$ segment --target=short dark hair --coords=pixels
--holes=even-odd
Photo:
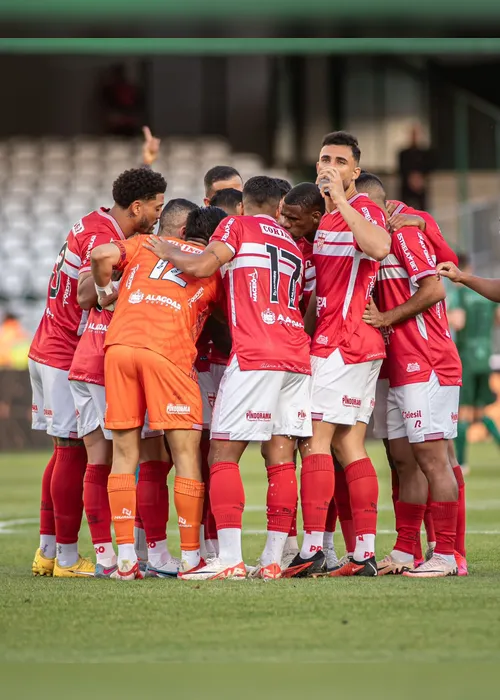
[[[342,131],[334,131],[325,135],[323,139],[322,146],[337,145],[347,146],[351,148],[354,159],[358,164],[362,155],[359,147],[357,138],[348,132]]]
[[[225,189],[218,190],[210,200],[210,206],[215,206],[224,209],[227,207],[233,208],[242,203],[242,192],[233,188],[223,188]]]
[[[229,180],[235,177],[241,177],[240,173],[232,166],[223,165],[219,165],[211,168],[204,176],[204,185],[206,193],[210,191],[214,183],[217,182]]]
[[[243,201],[250,202],[260,207],[267,204],[278,207],[281,197],[281,193],[280,188],[275,178],[264,176],[255,176],[246,181],[243,190]]]
[[[463,252],[459,252],[458,254],[457,252],[458,266],[460,268],[466,267],[470,265],[471,265],[471,261],[470,257],[467,253]]]
[[[359,176],[355,182],[356,186],[358,190],[364,187],[379,187],[383,191],[385,196],[385,189],[383,184],[379,177],[374,174],[364,170],[362,170]]]
[[[274,178],[276,181],[280,189],[281,195],[282,198],[288,194],[292,188],[292,185],[287,180],[280,178]]]
[[[323,215],[325,212],[325,201],[320,192],[319,188],[314,183],[304,182],[305,183],[300,183],[291,189],[284,199],[285,204],[293,206],[299,206],[303,209],[308,210],[315,210],[320,211]]]
[[[187,218],[184,238],[186,241],[196,239],[200,239],[204,241],[208,244],[210,238],[220,222],[228,216],[222,208],[212,206],[200,207],[190,212]]]
[[[182,198],[175,198],[169,200],[164,207],[161,214],[160,219],[160,229],[163,222],[168,216],[186,212],[188,213],[198,208],[198,205],[186,199]]]
[[[128,208],[135,200],[150,200],[155,198],[157,194],[164,193],[167,187],[167,182],[161,174],[148,168],[137,168],[124,171],[117,178],[114,182],[112,188],[112,194],[114,202],[124,209]]]

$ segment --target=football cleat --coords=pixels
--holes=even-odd
[[[94,577],[95,573],[95,565],[90,559],[79,556],[77,561],[74,565],[68,566],[60,566],[56,557],[53,574],[54,577]]]
[[[458,576],[468,576],[468,567],[466,558],[455,550],[454,554],[458,569]]]
[[[255,567],[254,571],[250,572],[249,578],[255,579],[272,580],[276,580],[282,578],[282,571],[280,566],[276,563],[272,563],[266,566],[261,566]]]
[[[53,574],[55,562],[55,558],[46,558],[42,553],[40,548],[36,551],[32,566],[32,570],[33,576],[52,576]]]
[[[435,542],[429,542],[427,548],[425,555],[425,561],[429,561],[433,556],[436,544]]]
[[[357,562],[351,557],[347,562],[337,569],[329,573],[328,576],[333,577],[358,576],[365,577],[373,577],[378,575],[377,563],[375,557],[372,557],[362,562]]]
[[[324,575],[326,571],[326,558],[323,551],[317,551],[311,558],[305,559],[301,558],[300,551],[295,557],[287,568],[282,573],[282,578],[293,578],[312,577]]]
[[[148,563],[147,559],[138,558],[139,569],[143,575],[145,575],[148,567]]]
[[[140,569],[138,561],[122,560],[119,561],[116,571],[111,574],[110,578],[117,580],[125,581],[137,579],[141,581],[144,577]]]
[[[412,570],[414,567],[414,562],[410,561],[402,562],[397,560],[396,558],[389,554],[380,561],[377,564],[378,575],[381,576],[390,574],[395,575],[399,575],[406,571]]]
[[[246,570],[245,565],[242,561],[238,564],[230,566],[223,564],[219,558],[213,558],[208,564],[200,559],[200,564],[196,567],[188,570],[186,563],[182,561],[181,566],[177,577],[184,580],[223,580],[227,579],[236,580],[242,580],[246,579]]]
[[[415,579],[420,578],[428,578],[452,576],[458,576],[458,567],[455,561],[451,564],[445,559],[438,554],[434,554],[432,558],[422,564],[418,567],[410,571],[404,572],[402,576],[410,577]]]
[[[284,570],[289,567],[291,563],[294,559],[299,553],[299,548],[287,548],[285,544],[282,556],[281,565],[281,569]]]
[[[118,567],[116,563],[109,566],[107,566],[101,563],[96,563],[94,577],[97,578],[111,578],[112,574],[117,571]]]
[[[154,567],[148,562],[145,572],[145,577],[173,578],[176,578],[181,564],[181,560],[171,557],[167,563],[162,566],[158,567]]]
[[[339,561],[335,549],[330,547],[323,550],[326,557],[326,571],[328,572],[339,568]]]

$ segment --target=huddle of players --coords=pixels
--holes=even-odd
[[[318,184],[302,183],[284,195],[275,178],[253,177],[243,187],[237,172],[221,167],[215,202],[203,209],[179,200],[163,210],[159,237],[149,235],[161,213],[166,184],[161,175],[145,169],[124,172],[113,185],[114,208],[91,213],[75,225],[58,257],[49,288],[48,305],[30,350],[34,425],[55,437],[55,451],[42,480],[40,544],[32,567],[35,574],[62,576],[87,575],[131,579],[146,575],[198,579],[246,578],[247,573],[240,546],[244,491],[238,464],[249,441],[260,441],[268,475],[266,544],[258,565],[249,576],[267,579],[300,576],[371,576],[393,572],[419,578],[465,573],[463,480],[450,446],[456,430],[461,367],[447,324],[442,283],[436,273],[436,263],[455,258],[430,215],[387,202],[381,181],[359,169],[360,151],[355,137],[341,131],[325,136],[318,163]],[[378,486],[376,473],[365,449],[365,434],[378,395],[374,429],[385,440],[393,477],[397,538],[393,552],[377,564],[375,557]],[[168,491],[165,480],[172,462],[176,470],[174,497],[181,537],[181,562],[172,557],[167,546]],[[82,512],[82,482],[85,508],[98,565],[78,556],[77,541]],[[296,532],[297,486],[295,451],[297,440],[302,461],[300,488],[305,537],[299,551]],[[347,556],[338,561],[332,544],[337,512],[346,544]],[[419,530],[426,514],[430,556],[422,562]],[[118,558],[112,544],[110,522],[114,521]],[[218,310],[223,305],[231,338]],[[75,400],[78,429],[69,406]],[[91,312],[83,325],[82,308]]]

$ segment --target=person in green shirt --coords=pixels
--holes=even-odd
[[[492,436],[498,446],[500,446],[500,433],[494,421],[486,415],[484,409],[496,400],[496,396],[491,390],[489,384],[494,325],[500,321],[500,310],[497,303],[475,291],[467,285],[467,280],[472,277],[472,267],[467,254],[458,255],[460,269],[454,268],[461,276],[460,281],[452,277],[446,269],[441,269],[441,274],[457,283],[447,297],[447,309],[450,326],[455,332],[455,340],[463,366],[463,381],[460,397],[460,404],[458,430],[456,441],[457,459],[464,472],[468,472],[466,453],[467,447],[467,431],[472,422],[481,421]]]

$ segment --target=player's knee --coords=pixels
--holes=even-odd
[[[84,443],[82,439],[68,438],[63,438],[55,437],[55,445],[58,447],[83,447]]]

